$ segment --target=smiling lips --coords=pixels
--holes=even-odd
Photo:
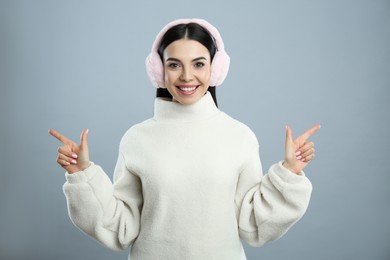
[[[176,87],[179,89],[180,93],[182,93],[184,95],[191,95],[196,92],[197,88],[200,86],[198,85],[181,85]]]

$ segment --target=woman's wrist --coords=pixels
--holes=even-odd
[[[89,162],[81,166],[73,165],[76,167],[69,167],[67,170],[68,173],[71,174],[78,172],[83,171],[89,167],[91,166],[91,162],[89,160]]]
[[[297,175],[301,174],[300,173],[300,171],[298,172],[292,167],[284,160],[282,163],[282,165],[283,167]]]

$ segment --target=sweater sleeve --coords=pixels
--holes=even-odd
[[[259,154],[258,144],[255,149],[253,149],[250,157],[239,177],[235,200],[237,207],[237,213],[240,238],[252,246],[261,246],[266,242],[278,239],[286,233],[290,227],[298,221],[304,214],[308,206],[312,189],[312,185],[303,172],[298,175],[286,169],[280,162],[271,166],[268,173],[263,176]]]
[[[119,155],[114,174],[115,184],[113,184],[105,173],[102,168],[92,163],[88,168],[82,171],[71,174],[66,173],[66,182],[63,187],[64,192],[66,197],[69,215],[73,223],[81,230],[105,246],[114,250],[122,250],[130,246],[139,234],[141,209],[143,201],[141,183],[139,178],[127,169],[122,154]]]

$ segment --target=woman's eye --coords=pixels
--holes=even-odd
[[[196,68],[201,68],[205,66],[205,64],[201,62],[197,62],[195,65]]]
[[[178,68],[179,66],[179,64],[175,63],[172,63],[168,64],[168,67],[174,69]]]

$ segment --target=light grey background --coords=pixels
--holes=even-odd
[[[316,144],[317,158],[305,169],[314,186],[311,203],[305,217],[282,238],[261,248],[245,246],[248,260],[263,259],[390,259],[389,197],[390,193],[389,157],[390,17],[390,0],[274,1],[177,0],[155,1],[106,1],[0,0],[0,172],[0,259],[96,259],[126,259],[127,251],[118,253],[104,248],[75,228],[69,220],[63,193],[64,172],[55,162],[58,142],[46,133],[52,127],[76,141],[84,126],[90,129],[89,140],[92,160],[104,167],[111,175],[116,161],[119,139],[129,127],[152,116],[154,91],[146,76],[144,62],[156,33],[167,23],[177,18],[198,17],[207,19],[220,30],[232,62],[230,73],[223,86],[218,88],[219,105],[222,110],[250,126],[260,141],[264,172],[273,163],[283,158],[285,134],[284,125],[289,124],[298,135],[318,121],[324,127],[311,138]]]

